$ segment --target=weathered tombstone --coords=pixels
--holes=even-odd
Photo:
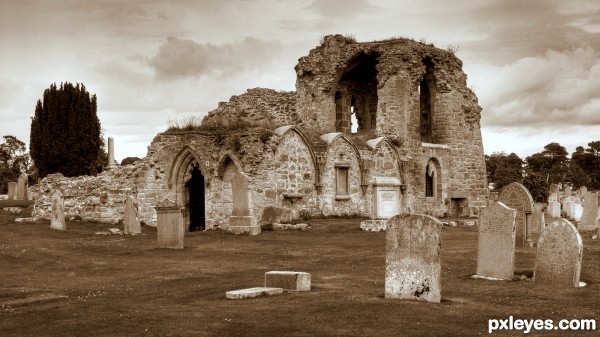
[[[441,246],[440,238],[442,223],[437,219],[427,215],[419,214],[401,214],[393,217],[389,220],[386,236],[386,261],[385,298],[414,299],[440,303],[441,300],[440,257]]]
[[[587,187],[586,186],[582,186],[577,192],[577,197],[581,199],[581,198],[585,197],[584,196],[588,191]]]
[[[61,192],[57,190],[52,194],[51,199],[51,228],[58,230],[67,230],[67,226],[65,221],[64,206],[64,201],[63,196]]]
[[[16,196],[17,184],[17,182],[8,182],[8,200],[15,200]]]
[[[532,232],[539,233],[545,228],[545,223],[544,208],[546,208],[546,204],[544,203],[535,203],[534,206],[534,210],[532,218]]]
[[[531,216],[533,212],[533,199],[530,193],[525,186],[517,182],[513,182],[503,188],[500,193],[498,201],[510,208],[515,209],[517,213],[515,221],[516,223],[516,245],[519,246],[532,245],[530,234],[531,232]]]
[[[549,201],[548,203],[547,210],[549,216],[553,218],[559,218],[561,214],[561,204],[558,202]]]
[[[28,177],[26,173],[20,173],[22,174],[18,177],[17,184],[16,200],[27,200],[28,198],[28,191],[27,193],[28,185]]]
[[[129,234],[134,235],[141,233],[141,225],[139,220],[137,216],[137,207],[133,198],[130,194],[126,197],[124,216],[123,220],[124,226],[124,230],[125,234]]]
[[[566,186],[564,190],[565,192],[565,197],[569,197],[572,196],[572,187],[570,186]]]
[[[596,228],[596,219],[598,215],[598,203],[599,199],[598,196],[598,192],[588,192],[584,195],[583,208],[582,215],[579,224],[579,230],[592,230]]]
[[[568,221],[564,219],[558,219],[546,227],[539,239],[534,269],[534,274],[533,278],[534,282],[550,286],[569,287],[579,287],[579,282],[581,265],[583,248],[581,236],[575,227]]]
[[[558,197],[559,189],[560,189],[559,185],[555,184],[551,184],[549,190],[548,202],[557,202],[559,201]]]
[[[479,218],[479,231],[476,275],[498,279],[512,279],[514,274],[515,240],[515,234],[516,228],[515,224],[516,210],[509,208],[501,202],[497,202],[481,210]]]
[[[233,207],[232,214],[229,218],[229,223],[226,229],[228,231],[235,234],[240,234],[247,233],[251,235],[255,235],[261,233],[261,228],[258,224],[251,208],[251,196],[248,187],[248,180],[241,172],[236,172],[231,180],[233,203]]]
[[[167,199],[158,203],[156,207],[157,215],[157,232],[158,246],[159,248],[180,249],[184,249],[184,233],[183,216],[182,212],[183,208],[177,205],[173,202]]]

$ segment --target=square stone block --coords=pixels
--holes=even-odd
[[[265,287],[275,287],[282,288],[287,290],[302,291],[311,291],[311,274],[306,272],[284,271],[271,271],[265,273]]]

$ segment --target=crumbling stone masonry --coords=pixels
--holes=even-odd
[[[461,61],[451,52],[408,39],[392,39],[384,41],[360,43],[340,35],[325,36],[321,44],[299,59],[296,68],[296,93],[254,88],[223,103],[205,117],[200,128],[191,131],[173,130],[158,134],[148,148],[148,155],[134,165],[111,168],[96,177],[63,178],[50,175],[39,184],[34,216],[45,217],[49,215],[49,198],[53,189],[63,189],[67,213],[104,221],[117,221],[122,217],[126,195],[131,193],[137,200],[139,217],[146,225],[156,225],[156,203],[168,199],[184,209],[184,223],[188,231],[199,213],[205,227],[226,229],[237,196],[232,192],[231,179],[238,171],[248,178],[251,212],[260,224],[265,210],[301,217],[308,216],[363,216],[374,218],[390,209],[436,216],[474,216],[486,203],[488,193],[480,127],[480,108],[474,93],[467,87]],[[203,186],[190,183],[194,166],[201,171]]]

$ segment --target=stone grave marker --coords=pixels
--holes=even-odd
[[[17,182],[8,182],[8,200],[15,200],[16,196],[17,184]]]
[[[513,182],[503,188],[500,193],[498,201],[510,208],[515,209],[517,213],[515,221],[516,225],[516,246],[522,246],[530,245],[532,244],[530,236],[531,230],[531,218],[534,208],[533,198],[525,186],[519,183]]]
[[[267,287],[278,288],[282,288],[287,290],[300,291],[311,291],[311,274],[306,272],[284,271],[271,271],[265,273],[265,277],[264,286]]]
[[[572,187],[570,186],[566,186],[564,190],[565,194],[565,197],[569,197],[572,196]]]
[[[123,220],[124,226],[124,233],[130,235],[135,235],[141,233],[141,225],[139,220],[137,216],[137,207],[133,198],[130,194],[126,197],[124,216]]]
[[[401,214],[393,217],[389,220],[386,235],[386,265],[385,288],[385,298],[414,299],[439,303],[441,299],[440,258],[441,245],[440,238],[442,223],[435,218],[422,214]]]
[[[183,208],[177,205],[173,202],[167,199],[158,203],[156,207],[157,217],[157,230],[158,248],[179,249],[184,249],[184,233],[183,216],[182,212]]]
[[[578,287],[579,283],[583,246],[581,237],[578,231],[568,220],[562,219],[558,219],[546,227],[539,239],[535,263],[533,281],[536,283],[552,286],[565,287]]]
[[[251,235],[255,235],[261,233],[261,227],[259,226],[251,208],[251,196],[248,187],[248,179],[241,172],[236,172],[231,180],[232,193],[233,199],[233,207],[232,214],[229,218],[229,222],[226,231],[236,234],[240,234],[247,233]]]
[[[544,203],[535,203],[534,206],[534,210],[532,218],[532,232],[541,233],[541,232],[545,227],[545,223],[544,208],[546,208],[546,204]]]
[[[516,210],[509,208],[501,202],[497,202],[481,210],[479,218],[479,229],[477,261],[477,269],[476,274],[480,276],[498,279],[512,279],[514,274],[515,244],[516,224],[515,226]]]
[[[57,190],[52,194],[51,199],[51,228],[58,230],[67,230],[67,227],[65,219],[64,208],[64,201],[63,196],[61,192]]]
[[[548,202],[558,202],[559,200],[558,195],[560,187],[556,184],[551,184],[549,190]]]
[[[598,192],[588,192],[584,195],[583,208],[582,215],[579,224],[579,230],[592,230],[596,228],[596,221],[598,214],[598,202],[599,200],[598,196]]]
[[[28,200],[28,190],[27,192],[28,186],[28,177],[26,173],[21,173],[21,174],[18,178],[17,183],[16,196],[16,200]]]

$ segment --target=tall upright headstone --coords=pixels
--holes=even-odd
[[[596,227],[596,220],[598,216],[598,203],[599,201],[598,192],[588,192],[584,195],[583,208],[582,215],[579,224],[579,230],[594,230]]]
[[[567,186],[564,188],[565,196],[565,197],[569,197],[572,196],[572,188],[571,186]]]
[[[386,261],[385,298],[414,299],[440,303],[441,299],[441,272],[440,257],[441,245],[440,238],[442,223],[437,219],[427,215],[419,214],[400,214],[389,219],[386,237]]]
[[[126,197],[124,216],[123,220],[124,226],[124,230],[125,234],[135,235],[141,233],[141,225],[139,220],[137,216],[137,207],[133,198],[130,194]]]
[[[534,283],[538,283],[550,286],[567,287],[578,287],[579,283],[583,248],[582,240],[580,235],[576,228],[567,220],[563,219],[558,219],[546,227],[539,239],[534,269],[534,274],[533,279]]]
[[[535,203],[534,206],[534,210],[532,218],[532,232],[539,233],[545,228],[545,222],[544,209],[547,205],[544,203]]]
[[[8,200],[14,200],[16,199],[17,183],[18,182],[8,182]]]
[[[513,182],[503,188],[500,193],[498,201],[510,208],[515,209],[517,213],[515,221],[516,223],[516,245],[521,246],[532,245],[530,233],[531,233],[531,218],[533,213],[534,207],[533,199],[530,193],[525,186],[520,183]]]
[[[21,173],[19,177],[18,176],[17,185],[16,200],[28,200],[28,175],[25,173]]]
[[[183,208],[179,206],[170,200],[166,199],[156,205],[157,218],[157,230],[158,248],[179,249],[184,249],[184,239]]]
[[[261,233],[261,228],[258,224],[251,208],[251,195],[248,186],[248,180],[245,175],[237,171],[231,179],[233,206],[232,214],[229,218],[229,222],[226,231],[236,234],[242,234],[246,233],[251,235],[255,235]]]
[[[514,275],[515,241],[515,230],[516,232],[515,220],[517,211],[508,207],[499,201],[481,210],[479,218],[479,231],[476,275],[498,279],[512,279]]]
[[[63,195],[60,191],[56,190],[51,197],[51,228],[58,230],[67,230],[67,227],[65,219],[64,208],[64,200]]]
[[[108,137],[108,167],[111,167],[115,165],[114,152],[114,141],[112,137]]]

